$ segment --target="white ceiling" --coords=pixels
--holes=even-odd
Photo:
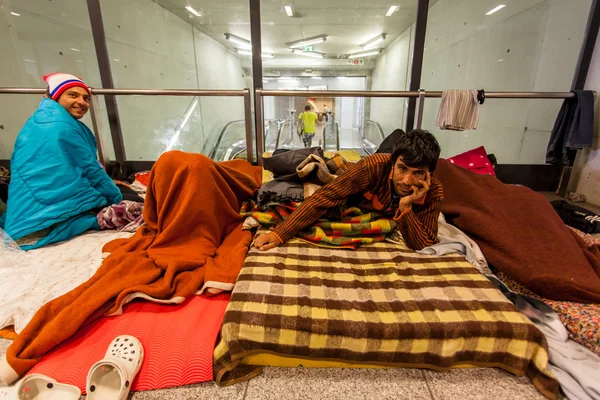
[[[263,50],[275,53],[277,58],[305,59],[306,57],[293,55],[284,43],[322,34],[328,35],[326,42],[315,45],[315,51],[326,53],[328,57],[338,58],[348,53],[362,50],[359,45],[382,33],[388,33],[387,39],[382,43],[382,47],[389,45],[415,21],[416,15],[417,0],[261,0],[262,44]],[[193,8],[202,12],[203,16],[190,18],[191,14],[185,8],[188,0],[153,0],[163,7],[229,48],[234,49],[237,45],[224,39],[224,33],[231,33],[250,40],[249,9],[249,0],[189,0]],[[292,5],[295,11],[295,17],[287,17],[283,5]],[[390,17],[384,16],[391,5],[398,5],[399,9]],[[431,6],[438,0],[430,1]]]

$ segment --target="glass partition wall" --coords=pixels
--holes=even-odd
[[[240,90],[244,88],[295,91],[294,97],[266,96],[262,100],[264,150],[303,147],[295,126],[306,105],[319,116],[314,142],[332,150],[356,150],[362,155],[373,153],[383,138],[397,128],[405,129],[415,110],[407,98],[361,97],[363,91],[404,91],[421,87],[430,91],[449,89],[486,89],[490,91],[566,91],[576,88],[571,82],[588,72],[589,61],[578,61],[581,50],[594,44],[588,34],[588,16],[599,11],[591,0],[572,2],[555,0],[399,0],[393,2],[382,0],[135,0],[89,0],[74,3],[68,0],[0,0],[0,47],[4,61],[0,66],[0,87],[44,87],[41,76],[56,71],[72,72],[94,87],[106,87],[106,73],[112,78],[112,88]],[[173,149],[202,153],[219,160],[245,156],[245,111],[242,97],[214,97],[116,96],[118,115],[105,106],[102,95],[96,99],[102,145],[112,160],[118,146],[128,161],[153,161],[165,151]],[[488,100],[480,109],[479,129],[461,133],[440,130],[434,126],[440,99],[426,98],[422,126],[436,134],[446,157],[483,144],[501,163],[543,164],[545,147],[561,100]],[[39,95],[0,95],[0,159],[9,160],[16,135],[39,101]],[[253,62],[251,34],[253,25],[260,26],[262,54]],[[357,95],[337,97],[325,93],[332,90],[351,91]],[[260,4],[260,15],[250,21],[250,4]],[[253,63],[262,79],[253,85]],[[323,91],[323,95],[301,96],[301,91]],[[90,15],[93,4],[98,5],[102,15]],[[112,144],[111,136],[122,139]],[[95,47],[104,43],[104,52]]]

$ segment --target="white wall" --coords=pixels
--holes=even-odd
[[[508,0],[505,8],[490,16],[484,14],[498,3],[491,0],[440,0],[430,9],[427,32],[421,86],[427,90],[462,89],[485,89],[489,91],[569,91],[585,29],[591,1],[535,0]],[[533,164],[544,163],[548,139],[561,102],[545,100],[487,100],[481,108],[478,130],[461,132],[443,131],[434,126],[440,99],[427,99],[424,115],[423,128],[434,132],[441,145],[443,158],[483,145],[497,156],[499,162],[504,164],[517,163]]]
[[[585,195],[588,203],[598,206],[600,206],[600,111],[600,102],[597,96],[596,101],[594,136],[594,144],[591,152],[586,151],[588,158],[586,163],[583,168],[576,191]],[[600,93],[600,34],[597,39],[586,82],[585,89],[594,90]]]
[[[376,66],[373,72],[371,90],[378,91],[403,91],[408,90],[410,73],[409,68],[414,26],[411,26],[391,44],[387,48],[385,51],[377,60]],[[385,98],[372,98],[370,101],[370,112],[368,116],[369,119],[379,122],[383,129],[386,136],[396,129],[404,127],[405,113],[407,106],[407,99]]]

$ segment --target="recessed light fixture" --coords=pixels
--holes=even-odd
[[[504,61],[503,57],[502,59],[499,59],[498,62],[500,62]]]
[[[386,16],[391,16],[398,8],[398,6],[396,5],[391,5],[386,14]]]
[[[324,42],[326,41],[326,39],[327,35],[323,34],[308,38],[290,42],[286,43],[286,45],[290,48],[299,48],[313,44]]]
[[[112,59],[116,62],[119,62],[121,60],[117,59]]]
[[[501,4],[487,12],[488,13],[484,14],[488,16],[491,15],[505,7],[505,5],[503,4]]]
[[[323,53],[315,52],[306,52],[299,49],[295,49],[291,51],[295,54],[313,58],[318,58],[320,59],[324,58],[324,54]]]
[[[375,47],[380,43],[384,41],[387,36],[387,33],[383,33],[379,35],[360,45],[360,46],[363,50],[367,50]]]
[[[21,14],[19,13],[14,12],[10,12],[11,15],[16,16],[21,16]]]
[[[189,2],[188,2],[186,6],[185,7],[189,12],[198,17],[202,17],[202,13],[194,9]]]
[[[372,50],[360,52],[352,53],[348,55],[348,58],[352,59],[353,58],[366,57],[380,54],[381,52],[381,50],[377,49],[376,50]]]
[[[72,51],[80,52],[82,50],[75,48],[71,48]]]
[[[242,55],[252,56],[253,53],[249,50],[243,49],[236,49],[236,53]],[[262,55],[263,58],[274,58],[274,54],[270,53],[263,52]]]
[[[224,35],[226,39],[236,44],[245,49],[251,49],[251,42],[238,36],[229,33],[225,33]]]
[[[322,80],[322,77],[317,76],[313,76],[312,78],[311,76],[311,79],[316,80]]]
[[[34,62],[36,61],[28,59],[24,59],[24,61],[32,63],[36,63]]]
[[[289,5],[285,5],[284,8],[287,15],[287,16],[292,17],[293,17],[294,13],[292,7]]]

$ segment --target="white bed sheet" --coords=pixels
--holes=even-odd
[[[102,261],[102,246],[109,241],[119,238],[128,238],[134,234],[130,233],[111,231],[94,231],[83,234],[68,241],[27,252],[22,255],[19,263],[9,263],[3,262],[0,266],[0,329],[12,325],[17,333],[23,329],[41,306],[55,298],[64,294],[78,286],[90,278],[100,266]]]

